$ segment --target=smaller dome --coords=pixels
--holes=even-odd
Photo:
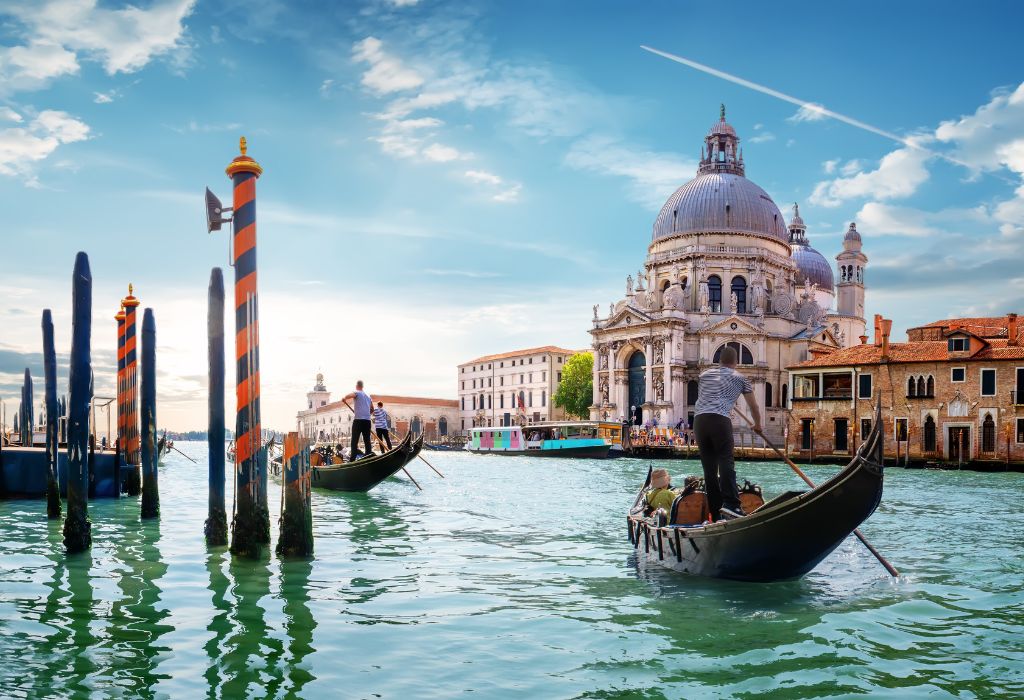
[[[798,285],[807,280],[816,285],[819,290],[834,293],[834,278],[831,266],[821,253],[816,250],[804,240],[791,242],[792,250],[792,258],[798,268],[796,279]]]

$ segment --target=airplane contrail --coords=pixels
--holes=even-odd
[[[911,148],[932,153],[946,160],[967,167],[966,164],[921,146],[913,140],[828,109],[819,104],[803,100],[771,88],[694,61],[641,44],[641,49],[714,76],[796,105],[807,111],[820,114],[897,142]]]

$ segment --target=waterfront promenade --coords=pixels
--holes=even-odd
[[[369,494],[313,493],[316,557],[311,561],[233,561],[225,549],[206,551],[203,536],[206,443],[176,443],[199,465],[172,453],[159,470],[165,517],[140,524],[136,499],[106,500],[89,504],[95,536],[91,553],[70,557],[61,552],[59,524],[45,520],[41,501],[0,500],[0,609],[2,617],[0,688],[5,696],[255,697],[386,697],[445,698],[471,691],[483,697],[740,697],[776,690],[787,698],[831,694],[1012,696],[1024,688],[1024,660],[1020,655],[1024,577],[1016,544],[1024,537],[1021,475],[888,470],[884,501],[862,530],[905,574],[896,582],[851,538],[803,580],[763,585],[700,579],[636,566],[622,517],[648,467],[647,460],[550,461],[437,452],[429,458],[448,478],[423,481],[423,492],[399,476]],[[784,464],[741,464],[739,474],[761,483],[769,496],[800,485]],[[696,462],[666,462],[674,477],[700,471]],[[836,467],[809,467],[813,479],[824,480]],[[272,480],[270,502],[275,513],[281,492]]]

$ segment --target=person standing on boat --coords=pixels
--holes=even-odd
[[[354,400],[354,419],[352,425],[351,443],[350,448],[351,452],[350,457],[354,462],[358,453],[358,440],[362,436],[366,450],[365,454],[372,454],[371,433],[371,411],[373,404],[372,398],[363,391],[364,384],[360,379],[356,384],[355,391],[345,396],[343,401]]]
[[[753,417],[753,430],[761,435],[761,418],[750,380],[736,370],[737,354],[734,348],[727,346],[721,350],[719,365],[700,374],[698,399],[695,406],[694,432],[703,468],[709,508],[713,518],[718,520],[720,511],[727,510],[738,515],[744,515],[740,503],[735,471],[733,427],[730,415],[740,395],[744,397]]]
[[[373,413],[375,430],[379,443],[383,444],[386,443],[388,451],[392,449],[389,432],[389,418],[387,412],[384,410],[382,402],[378,401],[377,406]]]

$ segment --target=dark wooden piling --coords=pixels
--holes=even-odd
[[[279,556],[290,557],[307,557],[313,554],[313,543],[310,495],[310,449],[299,437],[298,432],[289,432],[284,439],[282,465],[283,510],[280,522],[280,536],[276,551]]]
[[[234,259],[234,301],[236,336],[236,476],[235,511],[232,527],[231,553],[239,556],[258,557],[269,540],[269,511],[266,504],[266,469],[261,467],[264,462],[261,425],[259,355],[259,322],[257,295],[256,220],[255,184],[263,169],[247,155],[244,137],[240,142],[241,154],[230,163],[226,170],[233,183]]]
[[[22,399],[21,444],[24,447],[31,447],[33,443],[34,419],[34,413],[33,406],[34,398],[33,385],[31,375],[29,368],[25,368]]]
[[[156,334],[154,314],[151,308],[145,308],[143,313],[140,390],[141,424],[141,453],[142,485],[141,518],[158,518],[160,511],[157,469],[158,457],[156,415]]]
[[[56,382],[56,358],[52,315],[50,309],[44,309],[42,316],[43,353],[44,365],[44,396],[46,416],[47,506],[48,519],[59,519],[61,515],[61,505],[57,474],[58,434],[60,419],[60,406],[57,399]]]
[[[70,366],[68,413],[68,442],[67,514],[63,531],[65,547],[69,553],[84,551],[91,546],[91,524],[88,517],[88,442],[90,431],[90,406],[92,395],[91,341],[92,281],[88,258],[84,252],[79,252],[76,258],[73,276],[73,321]]]
[[[66,443],[67,435],[67,399],[66,395],[62,395],[60,405],[60,411],[59,434],[58,444]]]
[[[227,544],[227,519],[225,505],[225,360],[224,337],[224,291],[223,274],[221,268],[212,268],[208,292],[208,357],[209,373],[208,396],[208,471],[209,482],[208,515],[204,529],[207,546],[222,546]]]

